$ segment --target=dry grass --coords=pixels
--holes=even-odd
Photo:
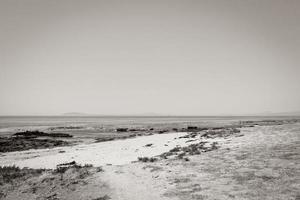
[[[30,176],[34,176],[39,175],[46,170],[44,169],[38,169],[22,168],[22,169],[18,167],[13,165],[14,166],[0,166],[0,185],[2,185],[6,183],[10,183],[17,179],[22,178],[24,178]]]

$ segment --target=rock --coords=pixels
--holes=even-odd
[[[187,130],[195,130],[199,128],[196,126],[189,126],[188,125]]]
[[[167,130],[161,130],[157,132],[160,134],[162,134],[168,132]]]
[[[128,130],[128,128],[117,128],[116,131],[119,132],[127,132]]]

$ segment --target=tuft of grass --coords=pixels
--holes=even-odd
[[[104,195],[106,196],[96,198],[92,200],[107,200],[111,199],[108,195]]]
[[[158,160],[157,158],[151,157],[152,158],[146,157],[138,157],[138,161],[143,162],[154,162]]]
[[[174,148],[169,151],[171,152],[178,152],[182,149],[179,147],[174,147]]]
[[[67,163],[64,163],[57,165],[55,170],[53,171],[56,173],[61,173],[61,174],[65,173],[68,169],[72,168],[79,169],[86,168],[90,168],[94,166],[91,164],[86,164],[82,166],[83,165],[78,164],[74,161],[71,162]]]
[[[186,154],[185,152],[181,153],[176,156],[180,159],[183,159]]]
[[[2,185],[5,183],[10,183],[17,179],[26,177],[28,175],[40,175],[43,171],[44,173],[45,169],[38,169],[22,168],[22,169],[14,165],[12,166],[0,166],[0,185]]]
[[[98,172],[103,172],[104,171],[102,167],[97,167],[96,170]]]
[[[67,163],[63,163],[56,166],[56,169],[51,173],[56,174],[60,174],[60,179],[63,180],[65,172],[69,170],[70,169],[75,169],[79,179],[83,179],[88,176],[90,175],[89,167],[90,168],[94,167],[93,166],[92,164],[88,164],[82,165],[78,164],[74,161]],[[97,169],[97,172],[99,172],[99,169]]]
[[[82,167],[86,168],[90,168],[94,166],[91,164],[86,164]]]

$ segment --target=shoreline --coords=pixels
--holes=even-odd
[[[109,129],[105,128],[101,131],[91,133],[87,132],[86,127],[82,126],[61,126],[45,128],[41,129],[37,128],[21,130],[17,132],[11,133],[5,136],[0,136],[0,143],[6,148],[2,149],[0,147],[0,153],[19,151],[34,149],[47,149],[52,146],[52,147],[74,146],[82,144],[88,144],[119,140],[157,134],[166,134],[174,132],[197,132],[205,130],[212,130],[230,128],[236,128],[260,126],[280,125],[300,122],[300,119],[293,119],[269,120],[248,121],[242,121],[228,122],[222,125],[200,126],[195,123],[190,125],[178,124],[172,126],[172,124],[166,125],[169,127],[162,127],[153,124],[152,126],[138,127],[127,125],[111,127]],[[14,137],[19,134],[24,137]],[[34,137],[29,137],[31,135]]]
[[[149,200],[154,198],[166,200],[175,199],[246,199],[288,199],[297,198],[300,178],[297,174],[300,164],[299,143],[300,123],[292,124],[248,127],[242,128],[240,133],[226,135],[222,132],[214,138],[204,138],[218,142],[218,148],[193,155],[185,155],[189,160],[182,159],[177,156],[160,159],[153,162],[136,162],[119,165],[105,165],[100,168],[88,165],[70,166],[61,173],[56,173],[56,169],[43,171],[39,174],[33,172],[27,176],[18,178],[12,184],[6,183],[0,187],[3,192],[3,199],[8,199],[20,200],[26,198],[31,199],[37,197],[41,199],[88,199],[92,200],[105,199],[125,200],[123,199],[138,200],[142,199]],[[189,136],[194,137],[193,134],[183,134],[182,137]],[[189,140],[189,137],[179,139]],[[153,135],[153,137],[162,135]],[[151,148],[151,146],[142,148]]]
[[[299,169],[300,163],[300,123],[286,123],[272,122],[262,122],[258,125],[248,122],[246,127],[238,128],[240,132],[231,127],[224,128],[217,127],[206,130],[196,131],[155,134],[148,136],[140,136],[128,139],[86,144],[68,147],[61,147],[50,149],[29,150],[22,152],[11,152],[6,155],[19,156],[17,160],[10,161],[18,166],[25,167],[41,164],[45,166],[36,166],[37,169],[11,169],[13,178],[0,186],[1,191],[0,198],[10,200],[33,199],[37,197],[41,199],[64,199],[68,200],[81,199],[99,200],[108,199],[122,200],[126,199],[135,200],[145,199],[150,200],[154,198],[166,200],[175,199],[271,199],[294,199],[299,196],[298,189],[300,185]],[[125,158],[131,158],[120,163],[100,163],[95,152],[101,153],[101,149],[105,150],[106,155],[114,156],[119,155],[115,161],[121,161]],[[86,160],[70,159],[58,159],[66,157],[62,155],[76,152]],[[0,163],[7,157],[1,154]],[[67,166],[62,171],[58,170],[59,166]],[[136,148],[143,153],[140,154],[135,153]],[[39,169],[51,165],[51,169]],[[142,154],[148,151],[152,154]],[[45,162],[40,162],[42,157]],[[171,145],[166,148],[165,144]],[[69,148],[71,149],[58,153]]]

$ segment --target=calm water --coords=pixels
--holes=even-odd
[[[73,116],[71,117],[61,116],[2,116],[0,118],[0,134],[9,133],[20,130],[35,129],[41,129],[53,127],[66,126],[81,126],[87,128],[111,126],[143,126],[158,125],[162,124],[167,125],[177,124],[188,125],[203,125],[226,124],[235,123],[241,120],[252,120],[275,119],[280,119],[284,118],[289,119],[293,117],[247,117],[243,116],[237,117],[118,117],[82,116]]]

